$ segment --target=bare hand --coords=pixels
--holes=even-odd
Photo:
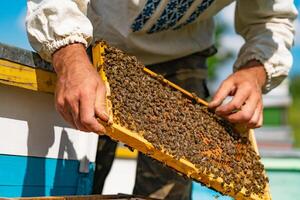
[[[266,78],[266,73],[264,67],[257,61],[253,60],[248,63],[247,67],[241,69],[237,71],[228,77],[221,85],[217,91],[212,101],[209,105],[210,108],[215,110],[216,114],[223,117],[229,121],[233,123],[241,123],[245,124],[249,128],[256,128],[262,126],[263,120],[263,109],[262,94],[261,87],[265,84]],[[233,96],[233,99],[229,103],[222,105],[223,101],[228,96]]]
[[[102,120],[107,122],[109,117],[106,110],[105,97],[106,92],[104,83],[103,82],[90,62],[85,50],[85,47],[81,44],[71,44],[56,51],[53,55],[53,63],[57,76],[55,99],[56,108],[65,120],[78,129],[82,131],[90,132],[105,133],[105,128],[96,120],[96,116]]]

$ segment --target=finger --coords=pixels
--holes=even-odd
[[[98,86],[96,93],[95,108],[95,114],[98,119],[97,120],[101,127],[101,130],[97,133],[104,133],[106,132],[105,128],[102,124],[103,122],[108,123],[109,119],[106,108],[106,98],[105,87],[104,89]]]
[[[70,125],[76,129],[77,129],[77,128],[74,122],[71,114],[65,107],[65,103],[64,98],[59,97],[58,93],[56,91],[55,96],[55,107],[57,111],[58,111],[65,121],[67,121]]]
[[[102,126],[98,122],[95,117],[95,103],[96,91],[92,91],[90,92],[83,92],[81,95],[79,109],[80,113],[79,118],[80,116],[80,123],[87,128],[88,131],[95,132],[99,132],[103,131],[103,130]]]
[[[255,128],[259,128],[259,127],[263,126],[263,109],[262,109],[259,119],[259,120]]]
[[[78,130],[84,131],[86,132],[90,131],[80,122],[79,109],[79,99],[75,99],[72,101],[68,102],[68,108],[70,109],[68,109],[72,117],[74,123]]]
[[[225,98],[231,94],[235,89],[234,84],[225,80],[218,89],[215,95],[214,96],[213,100],[209,103],[208,107],[212,109],[214,109],[219,106],[221,105]]]
[[[65,108],[63,112],[60,112],[60,113],[66,122],[67,121],[73,128],[78,129],[78,128],[75,123],[72,117],[72,114],[66,109]]]
[[[236,92],[232,100],[228,103],[224,105],[219,106],[216,110],[216,114],[223,116],[226,115],[230,114],[235,111],[239,110],[248,98],[250,94],[250,88],[244,87],[240,86],[242,87],[238,87]]]
[[[234,123],[248,123],[250,119],[251,119],[254,114],[256,108],[259,100],[259,98],[257,94],[254,94],[250,96],[246,102],[246,104],[242,106],[241,110],[235,113],[231,114],[225,117],[231,122]]]
[[[96,92],[95,103],[95,112],[96,116],[100,118],[100,120],[105,121],[103,122],[108,122],[109,120],[108,111],[107,113],[106,96],[106,91],[104,85],[103,87],[98,85]]]
[[[263,104],[259,103],[252,117],[248,123],[247,126],[249,128],[258,128],[259,124],[259,121],[262,114],[262,105]]]

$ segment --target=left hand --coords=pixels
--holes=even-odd
[[[257,128],[262,126],[263,120],[263,111],[262,92],[262,88],[266,81],[266,73],[263,65],[259,62],[255,60],[252,60],[244,67],[237,71],[231,75],[225,80],[223,82],[217,91],[213,99],[209,104],[209,108],[214,109],[216,114],[224,118],[233,123],[241,123],[245,124],[249,128]],[[227,96],[233,96],[232,100],[228,103],[223,105],[222,103]]]

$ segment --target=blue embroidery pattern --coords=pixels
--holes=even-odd
[[[157,21],[156,24],[154,24],[148,32],[151,33],[152,33],[168,29],[173,26],[180,20],[187,10],[190,7],[194,0],[170,0],[166,6],[166,7],[160,17]]]
[[[141,30],[146,23],[151,17],[151,16],[154,12],[159,4],[161,0],[148,0],[144,8],[140,14],[137,17],[134,22],[131,26],[132,30],[135,32]]]
[[[191,23],[197,19],[201,13],[207,9],[214,1],[215,0],[204,0],[191,15],[186,21],[186,22],[183,23],[173,28],[173,30],[179,29],[180,28],[190,23]]]
[[[172,28],[174,30],[178,29],[196,20],[199,16],[204,11],[215,1],[213,0],[203,0],[199,6],[196,9],[189,17],[186,21],[181,24],[174,27],[178,21],[182,18],[188,9],[192,4],[195,0],[169,0],[166,6],[161,15],[156,22],[150,29],[147,33],[153,33]],[[137,17],[134,22],[131,26],[133,32],[140,31],[151,17],[157,8],[161,0],[148,0],[143,10]]]

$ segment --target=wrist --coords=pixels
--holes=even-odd
[[[264,65],[260,62],[256,60],[250,60],[247,64],[240,68],[240,70],[247,70],[247,73],[256,79],[257,83],[261,89],[262,88],[265,86],[267,79],[267,74]]]
[[[83,44],[79,43],[75,43],[62,47],[55,52],[53,53],[52,58],[53,67],[54,67],[56,73],[59,74],[68,69],[73,69],[82,66],[90,65],[90,62],[86,52],[85,47]]]

